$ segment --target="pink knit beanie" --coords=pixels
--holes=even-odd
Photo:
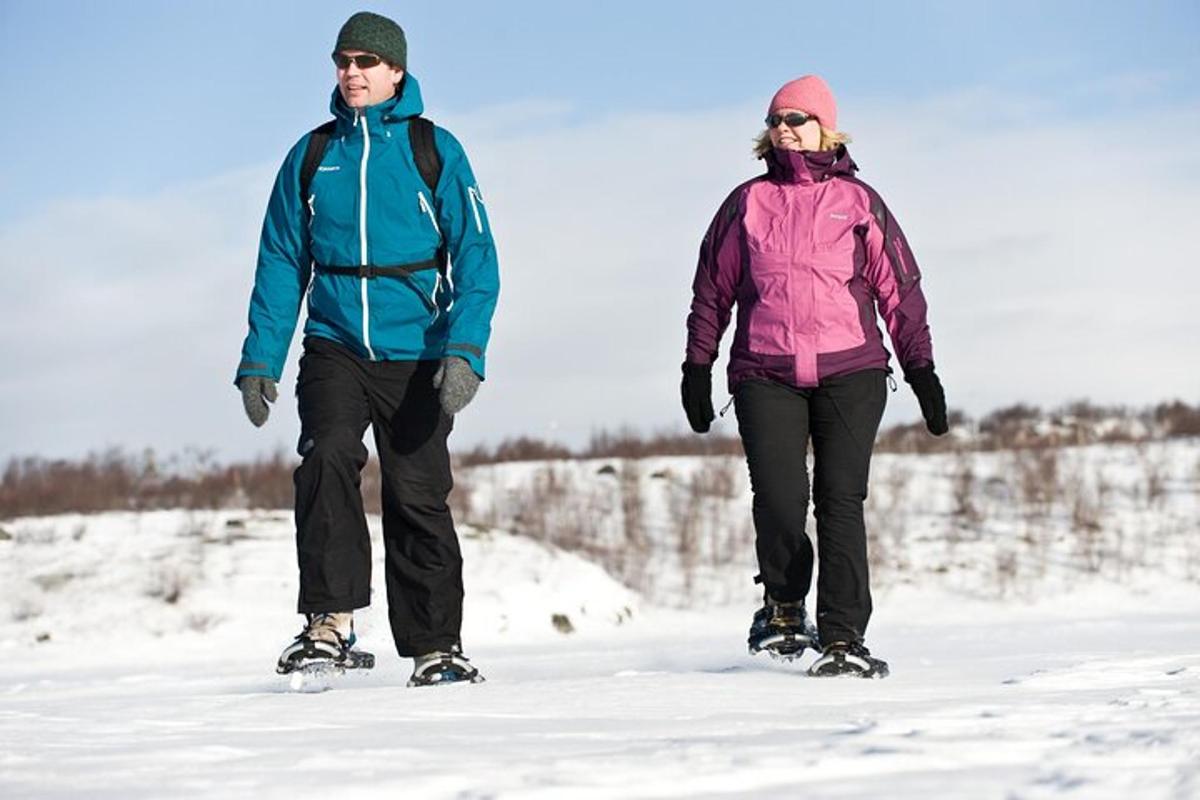
[[[837,114],[836,103],[829,87],[823,79],[816,75],[806,75],[791,81],[782,86],[773,97],[767,113],[772,113],[782,108],[798,109],[816,117],[821,126],[831,131],[837,131]]]

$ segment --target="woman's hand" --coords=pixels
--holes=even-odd
[[[711,399],[712,388],[711,383],[712,364],[706,365],[684,362],[682,366],[683,377],[681,387],[682,404],[692,430],[698,433],[707,433],[715,416]]]
[[[918,400],[928,430],[937,437],[948,432],[947,410],[943,388],[932,364],[927,366],[911,368],[905,371],[905,379],[911,386]]]

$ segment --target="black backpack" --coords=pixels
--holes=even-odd
[[[420,116],[409,119],[409,138],[414,160],[423,180],[433,196],[439,181],[443,164],[434,139],[434,124],[429,120]],[[313,178],[324,155],[336,124],[336,120],[331,120],[312,130],[301,165],[300,180],[300,195],[302,206],[307,209],[309,189]],[[382,267],[371,266],[359,267],[334,267],[318,265],[319,269],[337,273],[356,274],[363,277],[374,277],[378,275],[406,275],[416,270],[436,266],[443,275],[446,271],[447,257],[444,244],[439,249],[434,263],[424,262],[417,264]]]

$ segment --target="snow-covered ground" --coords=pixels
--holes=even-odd
[[[281,638],[278,631],[240,629],[241,634],[138,641],[98,638],[84,648],[61,644],[9,651],[0,676],[0,795],[7,797],[168,798],[351,797],[566,798],[750,797],[1189,798],[1200,796],[1200,602],[1138,605],[1100,593],[1090,611],[1025,610],[1018,615],[927,598],[891,598],[877,616],[876,650],[890,658],[895,674],[885,681],[819,680],[746,656],[742,644],[746,612],[651,614],[634,625],[600,634],[521,643],[479,638],[470,650],[490,680],[483,685],[421,690],[403,688],[408,670],[386,651],[383,635],[367,637],[383,656],[378,669],[322,694],[291,694],[268,672]]]
[[[358,618],[363,645],[380,657],[375,671],[345,676],[325,693],[295,693],[271,671],[279,650],[297,630],[294,546],[289,514],[235,511],[128,513],[13,520],[0,524],[0,797],[140,798],[346,796],[360,797],[539,798],[779,797],[1198,798],[1200,786],[1200,585],[1188,577],[1186,535],[1195,535],[1194,450],[1166,449],[1164,485],[1140,499],[1125,487],[1121,454],[1089,456],[1088,476],[1105,475],[1107,523],[1091,542],[1103,568],[1080,570],[1075,538],[1093,529],[1048,501],[1034,516],[1010,505],[1002,455],[972,464],[974,512],[953,508],[955,471],[950,460],[916,459],[903,483],[886,477],[901,464],[880,461],[875,514],[895,508],[888,492],[908,491],[913,536],[888,535],[868,644],[892,664],[893,677],[875,682],[808,679],[799,667],[748,657],[743,640],[754,601],[745,552],[725,552],[737,542],[698,542],[694,551],[660,535],[671,496],[592,493],[596,513],[638,519],[636,548],[652,566],[690,564],[694,577],[663,576],[649,601],[580,556],[499,529],[463,528],[467,597],[464,643],[488,683],[437,689],[406,689],[409,667],[391,649],[382,600]],[[685,476],[704,473],[700,520],[743,497],[724,466],[675,460],[671,463],[577,467],[595,480],[680,486]],[[1043,566],[1018,573],[1020,590],[993,587],[1003,535],[1044,528],[1017,552]],[[1112,537],[1130,547],[1138,520],[1172,534],[1169,544],[1135,542],[1136,563],[1118,569]],[[513,464],[474,484],[478,503],[493,491],[541,468]],[[507,525],[544,526],[525,502],[523,516],[496,509]],[[977,513],[987,517],[978,534],[964,530]]]

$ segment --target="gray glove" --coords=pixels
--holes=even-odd
[[[479,378],[466,360],[455,355],[443,359],[433,378],[433,386],[440,390],[440,402],[447,415],[453,416],[467,406],[473,398],[481,382]]]
[[[268,404],[276,401],[277,397],[276,381],[267,377],[257,376],[243,376],[238,379],[237,385],[242,394],[244,408],[247,416],[254,426],[259,427],[263,426],[268,418],[270,410]]]

